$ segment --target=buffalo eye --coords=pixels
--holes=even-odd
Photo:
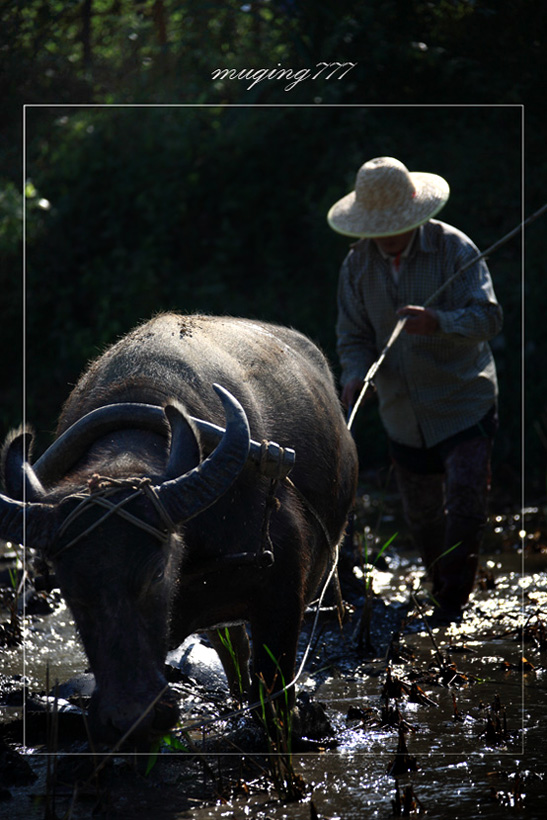
[[[155,571],[151,579],[152,583],[157,583],[162,582],[165,576],[165,569],[164,567],[160,567],[155,570]]]
[[[140,599],[150,594],[158,592],[160,586],[163,582],[165,577],[166,568],[163,556],[155,555],[140,568],[135,575],[134,584],[135,591]]]

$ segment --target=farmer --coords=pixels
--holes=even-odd
[[[434,302],[434,307],[421,306],[448,278],[479,253],[475,245],[463,232],[434,218],[449,198],[449,186],[443,178],[432,173],[410,172],[397,158],[381,157],[366,162],[358,171],[354,191],[335,203],[328,213],[329,226],[339,233],[360,239],[351,248],[341,267],[338,296],[337,347],[342,367],[342,401],[347,408],[354,404],[369,369],[385,346],[399,317],[407,317],[404,328],[375,376],[380,416],[388,436],[389,448],[409,530],[420,550],[431,580],[440,618],[450,620],[459,616],[473,588],[482,534],[486,523],[492,441],[497,425],[497,381],[495,365],[488,341],[502,329],[502,315],[486,264],[480,260],[455,279]]]

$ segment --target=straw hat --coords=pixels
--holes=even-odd
[[[422,172],[410,172],[402,162],[390,157],[379,157],[366,162],[358,171],[355,184],[355,190],[335,203],[328,212],[327,219],[331,228],[344,235],[354,237],[375,237],[395,235],[408,231],[426,222],[442,209],[449,197],[449,184],[439,175]]]

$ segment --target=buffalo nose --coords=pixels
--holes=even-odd
[[[166,693],[166,695],[158,701],[153,710],[153,715],[152,730],[163,733],[168,731],[176,725],[179,715],[179,709],[177,701],[171,693]]]
[[[165,693],[153,707],[148,710],[147,705],[135,702],[119,704],[112,703],[108,704],[90,702],[89,716],[92,734],[98,739],[108,743],[117,741],[126,735],[129,742],[143,742],[168,731],[176,724],[179,712],[177,704],[173,696]]]

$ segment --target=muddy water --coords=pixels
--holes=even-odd
[[[194,743],[207,738],[209,753],[206,759],[165,749],[146,776],[144,762],[117,757],[112,764],[109,798],[101,797],[104,817],[237,818],[251,817],[271,820],[321,818],[383,818],[418,815],[423,810],[429,818],[542,818],[546,783],[547,712],[545,631],[547,627],[546,557],[536,533],[528,535],[523,556],[516,533],[523,524],[507,528],[505,521],[501,532],[488,543],[498,548],[481,557],[485,577],[461,623],[438,627],[430,625],[416,555],[405,549],[390,549],[375,568],[366,567],[372,582],[370,646],[358,649],[355,634],[365,599],[362,568],[354,560],[342,577],[344,596],[356,606],[355,614],[342,630],[329,619],[321,620],[313,640],[313,648],[298,688],[323,706],[332,731],[306,751],[292,753],[292,777],[299,785],[301,799],[287,802],[283,786],[273,780],[267,756],[227,721],[190,733]],[[27,616],[24,647],[2,649],[2,671],[6,691],[21,685],[13,676],[25,675],[29,692],[44,692],[48,673],[50,686],[87,669],[64,602],[56,600],[53,614]],[[39,779],[24,785],[4,784],[12,796],[0,803],[0,817],[45,817],[46,763],[52,756],[46,745],[16,747],[37,773]],[[211,678],[196,681],[199,697],[186,694],[185,721],[205,713],[213,716],[225,707],[226,695],[217,689],[204,710],[202,697]],[[73,800],[72,817],[89,817],[96,810],[97,794]],[[85,743],[62,742],[56,759],[85,757]],[[75,791],[66,788],[55,796],[57,816],[66,817]],[[215,732],[237,744],[232,754],[210,752]],[[4,697],[3,721],[22,714],[16,698]],[[302,651],[309,636],[309,623],[302,635]],[[407,792],[408,812],[399,805]],[[399,748],[403,721],[405,749]]]
[[[412,790],[415,816],[425,810],[430,818],[461,818],[544,817],[547,721],[545,654],[532,641],[524,643],[515,633],[515,627],[526,622],[536,611],[546,612],[547,594],[543,572],[505,571],[497,555],[485,559],[497,573],[496,590],[475,593],[470,611],[460,625],[433,629],[432,635],[410,616],[399,648],[406,659],[393,662],[373,657],[359,662],[352,649],[339,654],[326,638],[322,660],[329,659],[332,673],[318,685],[312,674],[302,685],[314,689],[314,697],[326,706],[338,744],[335,751],[295,756],[295,768],[308,786],[308,801],[322,818],[384,818],[394,816],[393,800],[407,788]],[[408,754],[416,770],[396,777],[389,773],[398,747],[398,731],[376,725],[389,665],[392,675],[410,683],[417,675],[425,699],[417,703],[405,692],[395,701],[409,728],[405,734]],[[192,813],[195,819],[250,816],[275,819],[312,817],[308,803],[286,804],[264,799],[264,805],[241,798],[225,806],[205,807]],[[418,576],[411,561],[393,573],[375,573],[375,584],[391,602],[391,609],[396,610],[402,592]],[[457,665],[453,682],[441,686],[427,674],[438,669],[438,654]],[[377,627],[390,619],[380,605],[373,615]],[[500,717],[500,736],[487,728]],[[523,654],[531,665],[521,669]],[[350,671],[347,663],[349,655],[356,666]]]

